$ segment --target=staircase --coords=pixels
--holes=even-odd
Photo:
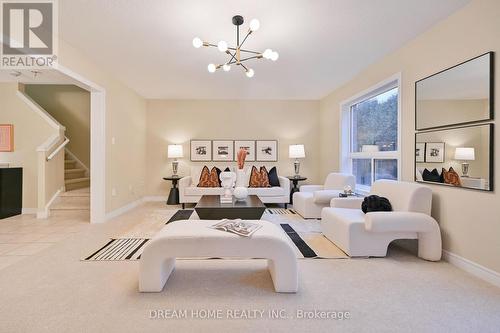
[[[86,213],[90,214],[90,189],[89,187],[83,188],[65,192],[60,194],[53,204],[50,206],[51,215],[61,215],[61,213],[70,213],[79,212]]]
[[[70,191],[78,189],[87,188],[90,186],[90,178],[86,176],[86,170],[78,165],[77,161],[71,157],[71,155],[66,152],[65,155],[65,185],[66,191]]]
[[[76,159],[72,158],[72,154],[65,150],[65,186],[66,192],[61,193],[50,207],[51,215],[58,215],[77,212],[85,214],[90,214],[90,179],[87,175],[86,170]]]

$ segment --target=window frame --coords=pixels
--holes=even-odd
[[[340,106],[341,111],[340,132],[340,171],[348,173],[352,173],[352,159],[371,159],[371,183],[375,182],[375,160],[384,159],[397,159],[397,180],[401,180],[401,99],[401,73],[398,73],[381,82],[380,82],[342,102]],[[351,110],[352,106],[395,88],[398,88],[397,109],[397,151],[363,152],[351,152],[352,144],[352,114]],[[370,186],[356,184],[356,192],[363,194],[367,194],[370,190]]]

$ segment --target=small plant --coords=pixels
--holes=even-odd
[[[238,151],[237,155],[237,159],[238,169],[241,170],[244,168],[244,165],[247,154],[247,152],[245,149],[242,148]]]

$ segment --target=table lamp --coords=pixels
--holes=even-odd
[[[175,160],[172,162],[172,166],[173,176],[177,176],[178,167],[178,163],[177,158],[182,158],[183,156],[183,149],[182,145],[168,145],[168,158],[172,158]]]
[[[295,158],[294,167],[295,173],[295,177],[299,178],[300,165],[299,158],[305,158],[305,154],[304,145],[302,144],[298,144],[296,145],[290,145],[289,148],[289,158]]]
[[[379,152],[379,146],[377,145],[362,145],[362,152]]]
[[[470,147],[457,147],[455,151],[455,160],[456,160],[466,161],[475,160],[475,152],[474,148]],[[469,177],[468,172],[469,174],[469,163],[467,162],[462,162],[462,177]]]

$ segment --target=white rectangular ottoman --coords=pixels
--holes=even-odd
[[[298,276],[297,259],[291,242],[287,235],[278,226],[264,220],[254,220],[248,221],[263,225],[250,237],[244,237],[234,234],[210,228],[210,226],[221,221],[211,220],[183,220],[169,223],[146,245],[140,259],[139,288],[140,292],[161,292],[164,286],[174,268],[176,258],[203,258],[212,257],[235,258],[263,258],[268,259],[268,266],[276,292],[295,293],[298,289]]]

